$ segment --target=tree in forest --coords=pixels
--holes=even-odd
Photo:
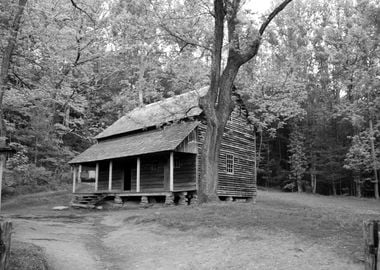
[[[379,161],[373,164],[372,158],[371,147],[371,136],[368,129],[357,135],[352,137],[352,144],[349,150],[346,155],[345,161],[344,168],[351,170],[353,173],[354,179],[356,186],[357,196],[361,198],[362,191],[361,193],[362,184],[366,181],[374,182],[369,176],[372,171],[374,165],[378,170],[380,167]],[[379,142],[380,135],[380,131],[378,131],[373,135]],[[375,154],[378,161],[380,157],[380,151],[378,147]],[[368,177],[362,178],[363,175]]]
[[[8,32],[4,34],[5,38],[6,36],[5,41],[4,48],[2,48],[2,54],[0,70],[0,136],[6,136],[6,128],[5,124],[4,117],[3,101],[5,93],[9,87],[9,73],[11,65],[13,55],[16,48],[17,39],[20,29],[21,25],[21,21],[26,4],[28,0],[19,0],[18,4],[13,5],[13,1],[9,0],[8,3],[1,3],[1,12],[5,14],[7,7],[14,7],[15,12],[9,12],[6,16],[2,17],[1,23]],[[12,17],[13,13],[15,15]]]
[[[205,113],[207,126],[204,145],[202,151],[202,158],[200,184],[200,197],[201,201],[208,201],[217,200],[217,194],[216,194],[218,174],[218,161],[221,141],[225,126],[228,119],[234,106],[233,104],[232,91],[235,78],[241,66],[257,55],[261,42],[262,37],[267,27],[274,17],[282,11],[292,0],[283,1],[278,7],[274,9],[260,27],[258,31],[253,31],[250,26],[245,29],[249,32],[245,37],[242,31],[245,27],[239,23],[239,9],[242,3],[238,0],[228,1],[214,0],[214,32],[211,62],[210,85],[207,95],[201,99],[201,106]],[[228,48],[224,69],[222,66],[223,59],[222,55],[224,35],[224,23],[227,22]]]
[[[377,155],[378,149],[377,143],[378,139],[376,135],[378,132],[380,107],[379,106],[380,97],[379,95],[380,75],[378,67],[380,51],[379,45],[379,40],[380,26],[378,22],[378,17],[380,13],[380,7],[378,3],[371,1],[360,1],[355,7],[355,12],[347,8],[345,10],[346,17],[341,20],[346,23],[344,39],[338,40],[335,32],[328,34],[332,44],[337,44],[341,50],[334,51],[334,61],[340,63],[339,75],[344,75],[337,78],[345,87],[347,93],[342,103],[339,107],[338,113],[352,125],[353,133],[350,137],[352,141],[350,148],[346,156],[346,162],[345,167],[353,171],[358,194],[360,194],[360,186],[362,175],[366,180],[368,177],[368,171],[358,164],[365,163],[371,164],[373,178],[371,182],[374,188],[374,194],[375,198],[379,199],[379,177],[378,166],[379,160]],[[367,159],[365,153],[366,145],[368,145],[370,159]]]
[[[38,177],[49,174],[57,181],[63,180],[62,175],[68,176],[69,170],[67,161],[73,154],[69,146],[80,138],[88,144],[90,140],[82,134],[90,134],[86,129],[82,132],[84,108],[88,105],[84,94],[84,89],[90,89],[92,60],[99,58],[99,50],[100,44],[97,32],[99,28],[95,27],[91,16],[99,10],[94,1],[90,1],[94,6],[87,12],[86,0],[64,1],[53,3],[49,1],[32,1],[24,6],[24,12],[14,44],[15,48],[9,67],[7,89],[3,97],[4,104],[2,106],[10,140],[21,147],[15,147],[25,152],[28,157],[28,170],[31,175],[24,177],[31,182],[35,180],[28,176]],[[2,56],[6,56],[5,52],[10,43],[3,42]],[[8,166],[12,170],[9,175],[13,177],[12,173],[16,173],[14,167]],[[16,9],[11,14],[16,14]]]
[[[370,116],[372,114],[373,130],[376,131],[379,97],[377,88],[379,75],[376,65],[379,61],[378,30],[376,23],[379,6],[376,1],[361,1],[357,3],[349,1],[321,1],[299,0],[279,14],[267,29],[266,40],[260,57],[255,60],[256,69],[252,64],[245,65],[238,82],[243,81],[245,86],[252,91],[252,119],[265,130],[263,141],[270,146],[268,160],[274,160],[283,170],[287,170],[287,162],[283,162],[288,156],[281,156],[280,137],[288,137],[292,130],[292,126],[288,125],[293,116],[304,115],[300,124],[304,132],[307,157],[310,167],[308,171],[313,184],[313,190],[316,191],[316,182],[320,183],[318,191],[326,194],[348,188],[352,189],[352,178],[343,167],[343,158],[350,146],[352,137],[370,126]],[[360,125],[354,124],[354,119],[360,119]],[[273,177],[281,177],[272,169]],[[274,137],[273,133],[277,130],[280,136]],[[283,138],[283,144],[287,143],[288,138]],[[376,139],[374,147],[376,153]]]
[[[289,160],[291,173],[290,177],[296,184],[298,192],[303,192],[302,184],[304,175],[307,169],[307,162],[305,150],[305,146],[304,144],[305,138],[301,132],[297,128],[293,128],[292,132],[290,135],[290,141],[288,147],[288,151],[290,155]]]

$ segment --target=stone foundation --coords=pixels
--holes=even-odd
[[[120,196],[115,196],[114,199],[114,203],[117,204],[123,204],[123,201]]]
[[[233,202],[233,197],[230,196],[226,198],[226,202]]]
[[[174,195],[172,194],[168,195],[167,195],[165,199],[165,205],[169,206],[174,205]]]
[[[179,194],[179,198],[178,205],[188,205],[188,203],[187,192],[183,192]]]
[[[140,205],[145,205],[149,203],[148,197],[146,196],[141,196],[141,200]]]
[[[198,205],[198,198],[197,194],[193,194],[191,200],[190,201],[190,205],[194,205],[192,206],[197,205]]]

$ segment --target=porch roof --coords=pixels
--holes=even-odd
[[[119,158],[135,156],[157,152],[170,151],[174,150],[190,133],[200,123],[196,121],[189,122],[184,122],[172,124],[161,129],[157,129],[150,131],[146,131],[139,133],[102,141],[92,146],[69,162],[71,164],[83,163],[97,161]]]

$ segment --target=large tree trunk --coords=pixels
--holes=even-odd
[[[209,181],[209,179],[218,179],[218,173],[219,153],[223,131],[218,128],[218,123],[210,123],[207,127],[203,147],[201,158],[201,173],[200,192],[199,197],[200,201],[217,201],[218,199],[216,192],[217,190],[217,181]]]
[[[27,0],[19,0],[18,10],[15,15],[13,22],[8,24],[11,25],[10,29],[10,33],[9,37],[7,41],[7,45],[3,53],[0,74],[0,136],[6,136],[6,128],[4,120],[3,109],[4,111],[3,105],[3,101],[5,92],[8,88],[8,83],[9,79],[8,74],[10,68],[11,60],[16,44],[18,34],[20,29],[21,19]]]
[[[247,41],[248,45],[244,48],[240,48],[240,42],[239,33],[236,27],[238,23],[237,15],[240,5],[240,0],[224,1],[226,0],[214,0],[214,34],[211,69],[210,80],[210,87],[206,96],[201,99],[200,104],[206,116],[207,127],[202,152],[202,159],[199,197],[201,202],[213,200],[217,200],[218,163],[219,159],[219,151],[225,126],[233,108],[232,91],[233,83],[240,67],[254,57],[258,51],[263,33],[268,25],[278,13],[286,7],[292,0],[286,0],[275,9],[262,24],[257,34],[252,39]],[[223,42],[224,34],[224,25],[225,20],[227,21],[228,39],[229,45],[228,50],[227,63],[222,73],[221,71]]]

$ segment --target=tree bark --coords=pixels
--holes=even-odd
[[[379,199],[379,181],[377,172],[376,161],[376,155],[374,143],[375,137],[374,138],[373,123],[371,118],[369,121],[370,135],[371,153],[373,165],[374,177],[375,178],[374,183],[374,195],[376,199]]]
[[[379,269],[378,255],[379,241],[379,225],[380,221],[378,220],[367,220],[363,222],[363,228],[364,250],[364,270],[375,270]]]
[[[336,189],[336,185],[335,180],[332,180],[332,185],[333,195],[336,196],[337,194]]]
[[[200,104],[205,114],[206,118],[207,127],[201,155],[202,161],[201,165],[200,186],[199,198],[200,202],[213,201],[218,200],[217,193],[218,169],[219,155],[221,142],[225,126],[234,106],[232,98],[232,93],[233,83],[241,65],[245,63],[256,56],[261,42],[261,38],[267,26],[279,12],[285,8],[292,0],[286,0],[277,7],[268,17],[263,23],[255,37],[248,41],[248,47],[240,49],[239,34],[236,28],[238,22],[237,15],[240,5],[240,0],[225,1],[223,0],[214,0],[214,39],[212,53],[210,84],[209,90],[205,97],[201,98]],[[224,25],[225,19],[227,22],[228,40],[229,44],[227,63],[223,71],[221,67],[222,61],[222,53],[224,33]]]
[[[316,174],[312,174],[311,176],[311,180],[312,192],[314,194],[316,193],[317,181],[317,179]]]
[[[19,31],[21,23],[21,19],[27,2],[27,0],[19,0],[18,9],[16,13],[12,24],[10,28],[10,35],[7,41],[7,45],[4,51],[1,65],[0,76],[0,136],[6,136],[6,128],[4,120],[3,109],[4,111],[3,105],[3,101],[5,92],[8,88],[8,84],[9,80],[8,73],[10,68],[11,60],[16,44],[17,38]]]
[[[311,172],[311,181],[312,193],[315,194],[316,192],[317,183],[316,166],[315,156],[313,153],[312,157]]]
[[[356,185],[356,195],[359,199],[361,196],[361,187],[360,174],[358,173],[359,174],[355,174],[354,177],[354,181]]]
[[[302,193],[303,192],[302,185],[302,180],[301,176],[297,175],[297,189],[298,193]]]

